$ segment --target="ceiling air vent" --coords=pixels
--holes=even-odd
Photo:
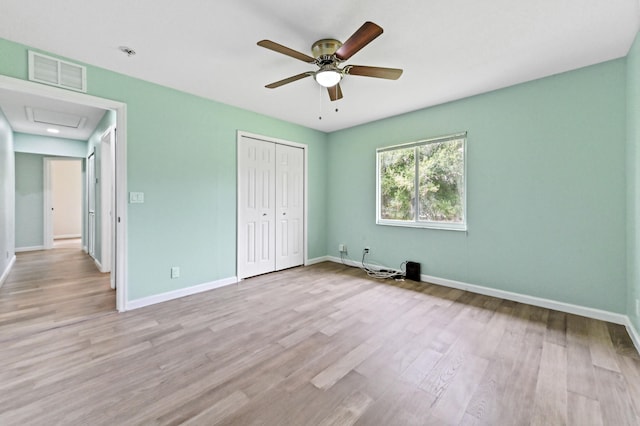
[[[82,92],[86,92],[86,68],[82,66],[38,53],[29,51],[29,80],[50,85]]]

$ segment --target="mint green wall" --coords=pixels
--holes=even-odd
[[[627,179],[627,277],[628,283],[627,312],[636,328],[640,331],[640,320],[635,311],[635,299],[640,298],[640,262],[639,258],[640,252],[640,188],[640,33],[636,37],[627,58]]]
[[[328,253],[337,257],[338,243],[346,243],[352,257],[359,259],[365,245],[371,246],[373,259],[395,268],[406,260],[420,261],[423,274],[620,313],[625,312],[625,60],[617,60],[334,133],[329,136],[328,173]],[[375,149],[380,147],[454,133],[468,130],[468,232],[377,226],[375,222]]]
[[[15,153],[15,244],[16,248],[40,247],[44,245],[43,234],[44,230],[43,225],[44,218],[43,213],[44,205],[43,182],[43,161],[44,155],[20,153]]]
[[[59,138],[14,132],[14,152],[42,154],[47,154],[57,156],[77,157],[82,158],[86,157],[87,147],[87,141]]]
[[[236,132],[242,130],[301,143],[309,145],[309,221],[308,250],[310,259],[326,255],[326,134],[299,126],[94,67],[87,66],[88,94],[120,101],[127,103],[127,157],[128,191],[145,192],[145,203],[128,205],[128,279],[130,300],[235,276],[236,250]],[[0,38],[0,74],[22,79],[27,78],[27,47]],[[181,266],[181,278],[170,280],[170,266]]]
[[[15,187],[14,158],[13,148],[14,144],[13,132],[6,118],[0,109],[0,202],[2,206],[0,209],[0,277],[7,269],[9,264],[15,253],[15,240],[14,236],[15,222],[15,199],[14,195]]]
[[[116,112],[108,110],[104,115],[89,139],[88,144],[85,148],[86,157],[95,151],[95,174],[100,179],[102,166],[101,149],[101,138],[108,128],[116,125]],[[95,257],[102,264],[103,259],[102,254],[102,239],[100,230],[102,225],[101,202],[102,193],[100,184],[96,189],[96,226]]]

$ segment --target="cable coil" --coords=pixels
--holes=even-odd
[[[346,254],[346,259],[350,261],[354,265],[348,265],[345,261],[345,252],[341,252],[340,255],[342,264],[346,266],[353,266],[357,267],[367,273],[368,276],[379,279],[386,279],[390,278],[399,279],[404,279],[406,273],[405,269],[406,261],[401,264],[400,270],[396,270],[380,269],[382,268],[375,269],[375,267],[379,267],[381,265],[374,265],[365,263],[365,258],[367,253],[364,249],[361,262],[360,262],[362,266],[360,266],[352,259]]]

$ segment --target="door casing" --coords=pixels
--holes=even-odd
[[[77,92],[6,76],[0,74],[0,88],[20,93],[28,94],[115,111],[119,135],[115,149],[116,154],[114,163],[116,167],[115,181],[116,203],[116,217],[118,223],[116,229],[116,283],[116,309],[121,312],[125,311],[128,297],[127,266],[127,158],[127,105],[122,102],[97,97]]]

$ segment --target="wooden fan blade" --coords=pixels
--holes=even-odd
[[[343,61],[348,59],[376,38],[383,33],[383,29],[375,23],[367,21],[336,51],[335,56],[339,59]]]
[[[403,71],[402,69],[386,68],[380,67],[362,66],[354,65],[345,68],[346,74],[353,75],[363,76],[387,79],[396,80],[402,75]]]
[[[335,85],[335,86],[327,88],[331,101],[335,101],[341,99],[343,96],[341,88],[339,83]]]
[[[306,72],[275,82],[267,85],[264,87],[272,89],[276,88],[281,86],[301,79],[309,76],[313,73],[307,72]]]
[[[308,63],[314,63],[316,59],[312,57],[292,49],[269,40],[263,40],[256,43],[260,46],[274,51],[294,58]]]

